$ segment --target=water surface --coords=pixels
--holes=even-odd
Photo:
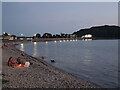
[[[51,42],[45,43],[47,42],[42,42],[32,43],[34,42],[23,44],[16,47],[23,51],[24,51],[28,54],[38,58],[41,58],[42,56],[46,57],[45,60],[46,61],[54,66],[64,70],[76,76],[85,80],[91,81],[106,88],[113,88],[118,87],[118,40],[99,40],[85,41],[80,40],[76,41],[70,41],[60,42],[58,40],[55,44],[55,42]],[[55,60],[55,63],[51,63],[50,60],[53,59]]]

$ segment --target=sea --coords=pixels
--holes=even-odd
[[[42,57],[42,59],[50,64],[71,74],[81,79],[85,80],[90,81],[99,85],[104,88],[118,88],[119,85],[120,87],[120,84],[118,80],[120,78],[118,78],[120,71],[118,67],[118,55],[119,57],[118,48],[119,40],[69,40],[71,41],[66,40],[62,41],[58,41],[42,42],[36,42],[22,43],[16,47],[22,51],[23,51],[32,56],[41,59]],[[51,62],[51,60],[53,60],[56,62]]]

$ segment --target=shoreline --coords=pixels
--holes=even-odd
[[[3,56],[3,65],[2,72],[3,70],[2,76],[3,74],[3,80],[7,80],[7,82],[2,85],[4,89],[5,88],[101,88],[100,86],[94,83],[80,79],[76,77],[70,73],[66,72],[65,71],[55,67],[51,65],[45,61],[42,60],[31,56],[27,54],[26,53],[21,51],[14,46],[21,43],[22,42],[19,42],[15,44],[11,43],[6,46],[8,47],[4,47],[2,48]],[[29,66],[31,67],[25,68],[16,68],[8,67],[6,64],[10,56],[13,56],[13,58],[21,57],[26,58],[24,57],[29,57],[30,61],[31,62],[34,64]],[[21,53],[24,53],[24,56],[21,56]]]

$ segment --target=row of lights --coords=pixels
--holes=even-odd
[[[59,42],[65,42],[68,41],[66,42],[71,41],[77,41],[77,39],[75,40],[62,40],[64,41],[60,40]],[[24,51],[23,48],[24,48],[24,44],[22,43],[19,45],[21,46],[21,50]],[[36,43],[38,42],[33,42],[34,45],[38,44]],[[48,44],[48,41],[46,41],[46,44]],[[58,41],[53,41],[56,43]]]
[[[77,39],[75,40],[59,40],[59,42],[64,42],[73,41],[77,41]],[[53,41],[56,43],[58,41]]]
[[[60,40],[60,42],[64,42],[68,41],[66,42],[71,41],[77,41],[77,39],[75,40],[62,40],[64,41]]]
[[[77,41],[77,39],[75,40],[62,40],[64,41],[60,40],[59,42],[65,42],[68,41],[66,42],[71,41]],[[21,47],[24,47],[24,45],[25,44],[21,43]],[[36,42],[32,43],[35,45],[38,43]],[[48,42],[49,41],[46,41],[46,45]],[[53,41],[56,43],[58,41]]]
[[[77,39],[75,40],[59,40],[59,42],[65,42],[68,41],[66,42],[71,41],[77,41]],[[32,43],[35,45],[38,43],[36,42]],[[44,42],[47,44],[48,44],[48,41]],[[57,43],[57,41],[53,41],[56,43]]]

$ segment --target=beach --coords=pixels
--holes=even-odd
[[[76,77],[71,74],[57,68],[52,66],[43,60],[38,59],[28,55],[25,53],[15,48],[15,44],[12,43],[14,42],[9,43],[9,45],[6,41],[6,46],[2,48],[2,46],[0,49],[2,49],[2,76],[3,82],[2,87],[5,88],[101,88],[100,86],[94,83],[80,79]],[[12,56],[15,60],[18,57],[24,58],[28,57],[28,58],[32,64],[30,67],[24,68],[16,68],[10,67],[7,65],[8,59]],[[20,55],[23,54],[25,55]]]

